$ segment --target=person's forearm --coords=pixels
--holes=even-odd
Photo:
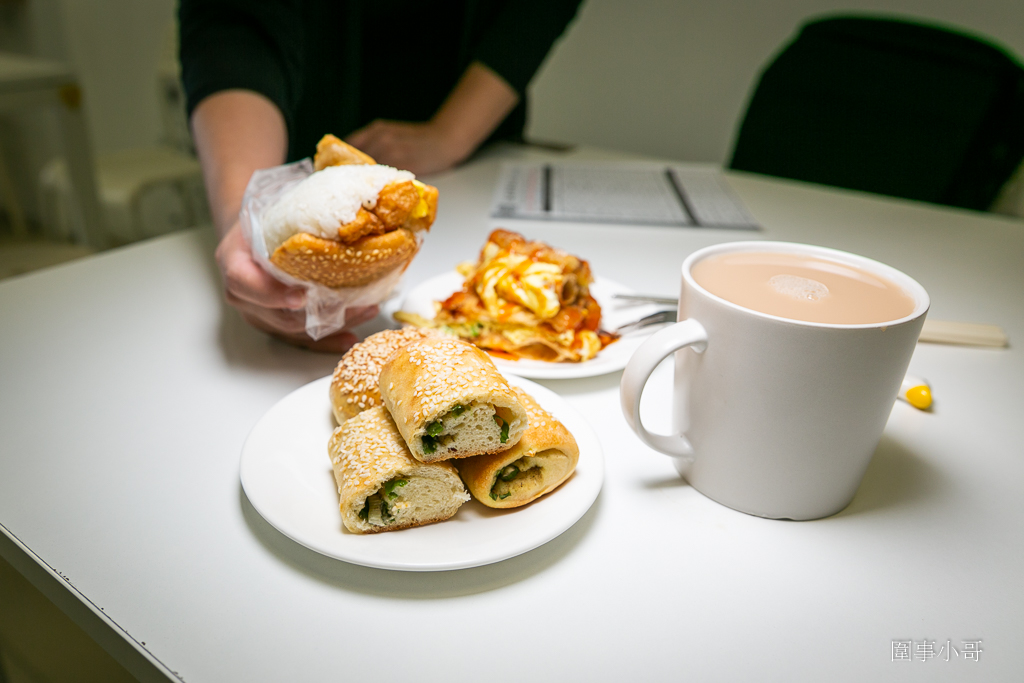
[[[472,62],[456,86],[431,120],[431,124],[439,128],[457,153],[455,163],[462,161],[484,142],[519,102],[519,97],[515,90],[490,68],[478,62]]]
[[[285,161],[287,152],[287,132],[284,119],[278,108],[269,100],[255,92],[242,90],[230,90],[217,93],[202,100],[193,112],[190,123],[197,152],[202,167],[213,220],[219,234],[222,238],[236,221],[245,189],[253,171],[281,164]]]

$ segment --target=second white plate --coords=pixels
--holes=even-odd
[[[504,372],[537,379],[566,379],[596,376],[618,371],[624,368],[632,354],[655,328],[648,328],[643,331],[627,335],[604,349],[593,359],[577,363],[559,363],[525,359],[514,361],[496,357],[492,358],[496,366]],[[602,328],[611,331],[624,324],[638,319],[660,308],[650,305],[630,305],[614,299],[614,294],[633,294],[632,290],[625,286],[605,278],[597,277],[589,290],[602,308]],[[418,314],[427,319],[433,319],[436,313],[434,302],[443,300],[462,287],[463,277],[454,270],[432,278],[416,286],[407,294],[397,310]]]

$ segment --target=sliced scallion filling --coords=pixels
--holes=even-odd
[[[494,415],[494,419],[496,423],[500,428],[500,433],[499,437],[502,444],[506,443],[508,441],[509,431],[509,423],[496,414]]]
[[[398,493],[395,492],[394,489],[406,486],[409,481],[402,479],[392,479],[384,484],[383,489],[387,498],[392,500],[398,497]]]
[[[496,476],[489,495],[492,500],[502,500],[511,496],[511,492],[507,486],[502,486],[502,483],[507,483],[513,481],[520,473],[520,469],[514,464],[510,464],[499,470]]]
[[[468,409],[461,404],[455,404],[449,411],[425,427],[426,434],[421,437],[422,449],[425,454],[430,454],[435,453],[439,445],[447,444],[450,438],[446,438],[446,429],[452,427],[449,421],[459,417]]]
[[[501,480],[506,482],[511,481],[519,474],[519,468],[513,464],[505,467],[500,471],[498,476]]]
[[[365,499],[362,509],[357,513],[360,519],[374,526],[383,526],[391,523],[396,519],[386,499],[395,500],[399,494],[394,490],[409,484],[407,479],[396,478],[385,482],[379,490]]]
[[[517,492],[524,491],[528,492],[533,487],[537,486],[543,478],[543,468],[542,461],[532,456],[527,455],[517,459],[513,462],[502,467],[495,473],[493,482],[489,493],[492,500],[502,500]]]
[[[395,520],[388,505],[381,497],[379,493],[375,493],[367,497],[362,508],[358,514],[361,519],[374,526],[383,526]]]

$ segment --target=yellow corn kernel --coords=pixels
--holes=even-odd
[[[928,409],[932,403],[932,395],[930,389],[927,385],[918,385],[911,388],[905,392],[906,401],[916,408],[923,410]]]

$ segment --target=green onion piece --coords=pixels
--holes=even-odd
[[[358,513],[359,518],[364,521],[368,521],[369,509],[370,497],[368,496],[364,501],[364,505],[362,509]]]
[[[394,499],[398,497],[398,494],[393,491],[397,487],[403,487],[408,483],[407,480],[401,479],[395,479],[385,483],[384,488],[385,493],[390,499]]]
[[[382,500],[381,503],[381,518],[384,523],[390,523],[394,521],[394,516],[391,512],[386,502]]]
[[[509,427],[508,423],[504,423],[501,427],[500,438],[500,442],[503,444],[507,442],[509,437]]]
[[[491,494],[490,492],[490,498],[493,500],[497,500],[497,498],[496,494],[492,492]]]
[[[422,449],[425,454],[431,454],[435,452],[437,447],[437,441],[433,437],[424,435],[421,440],[422,445]]]
[[[502,500],[510,496],[511,496],[511,492],[499,496]]]
[[[450,411],[453,417],[457,417],[461,415],[465,411],[465,407],[460,404],[456,404]]]
[[[520,471],[515,465],[509,465],[502,469],[499,475],[500,480],[506,482],[511,481],[516,478]]]
[[[427,434],[433,437],[439,436],[442,433],[444,428],[442,421],[438,420],[429,424],[426,428]]]

